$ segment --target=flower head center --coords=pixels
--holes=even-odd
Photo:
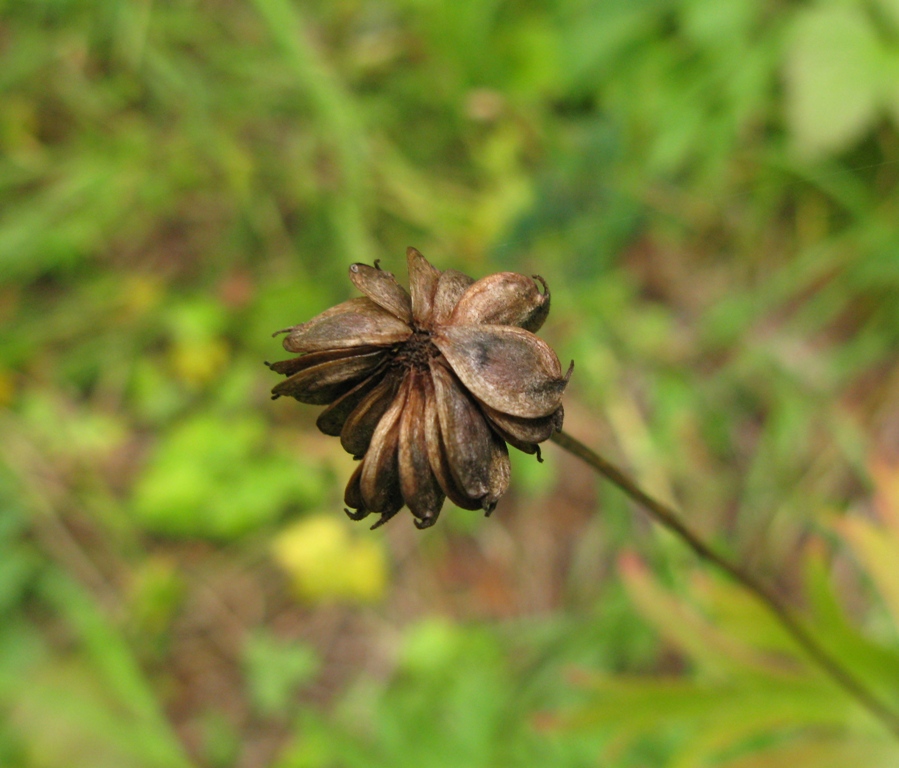
[[[395,364],[404,368],[415,368],[423,370],[428,369],[430,359],[440,354],[438,348],[432,343],[429,331],[416,330],[398,349],[394,359]]]

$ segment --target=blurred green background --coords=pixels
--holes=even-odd
[[[894,768],[899,750],[884,728],[817,672],[759,608],[572,459],[547,445],[544,464],[515,455],[512,489],[490,520],[448,506],[436,528],[418,533],[405,513],[375,534],[344,519],[341,495],[353,461],[313,427],[318,409],[268,397],[276,378],[261,363],[284,355],[271,333],[353,295],[347,265],[377,259],[403,277],[405,246],[414,244],[440,269],[541,273],[553,290],[553,311],[541,335],[577,367],[566,398],[567,431],[628,467],[650,490],[684,508],[689,523],[797,605],[826,646],[899,712],[899,1],[895,0],[317,0],[126,0],[0,2],[0,763],[4,768],[486,766]]]

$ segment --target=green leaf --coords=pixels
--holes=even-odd
[[[289,712],[292,697],[298,688],[311,681],[319,666],[319,658],[313,649],[303,643],[282,641],[262,629],[248,636],[243,655],[252,701],[259,713],[268,717]]]
[[[265,442],[264,423],[256,417],[228,418],[204,414],[179,424],[161,440],[135,487],[133,509],[140,522],[149,530],[171,535],[207,537],[229,539],[274,521],[289,503],[307,501],[320,491],[318,471],[299,472],[295,464],[285,457],[262,454],[260,449]]]
[[[796,149],[803,155],[813,157],[844,150],[872,127],[880,105],[881,52],[873,29],[858,7],[836,6],[804,10],[797,15],[788,42],[786,69],[787,120]]]
[[[622,576],[628,592],[642,614],[648,618],[666,637],[691,658],[701,668],[719,674],[727,671],[755,669],[761,671],[769,671],[773,668],[763,654],[715,625],[690,606],[687,602],[661,587],[645,566],[634,558],[622,559]]]
[[[77,665],[42,668],[43,675],[26,694],[24,701],[48,720],[58,719],[61,729],[78,744],[95,740],[107,749],[128,754],[132,765],[150,768],[187,768],[191,763],[167,721],[159,701],[126,642],[101,612],[88,594],[79,586],[59,572],[51,571],[44,578],[43,591],[48,600],[66,620],[82,644],[88,664],[87,668]],[[84,697],[71,694],[66,681],[70,675],[73,686],[84,687]]]

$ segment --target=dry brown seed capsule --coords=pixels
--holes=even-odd
[[[374,371],[384,360],[384,351],[372,352],[325,361],[311,366],[294,374],[272,389],[273,398],[285,395],[291,396],[304,403],[320,405],[331,403],[334,399],[348,391]]]
[[[519,443],[535,445],[549,439],[554,432],[560,431],[564,416],[564,411],[562,406],[548,416],[531,419],[513,416],[500,412],[482,403],[480,404],[489,423],[505,440],[520,449],[530,453],[535,452],[520,447]]]
[[[398,457],[401,491],[409,509],[416,518],[415,525],[420,528],[428,527],[436,521],[445,498],[437,479],[430,466],[425,419],[427,390],[424,382],[427,372],[412,369],[408,374],[410,382],[408,397],[401,419]]]
[[[362,457],[367,450],[373,435],[381,419],[392,403],[400,382],[398,375],[393,371],[381,379],[361,400],[346,420],[340,434],[342,448],[355,457]]]
[[[404,341],[412,333],[409,325],[366,297],[349,300],[329,309],[307,322],[279,331],[274,334],[287,333],[282,345],[288,352],[300,353],[366,346],[389,346]]]
[[[406,380],[393,402],[381,419],[372,437],[369,449],[362,460],[362,471],[360,479],[360,488],[363,502],[366,509],[378,513],[382,516],[373,527],[378,527],[396,514],[405,503],[401,492],[398,459],[398,450],[401,418],[409,387]]]
[[[497,325],[449,325],[435,330],[433,341],[464,385],[481,401],[501,412],[516,416],[532,418],[546,416],[558,408],[569,377],[562,375],[558,358],[547,344],[529,332],[517,327]]]
[[[357,288],[376,304],[407,324],[412,322],[412,313],[411,298],[404,288],[399,285],[393,274],[379,268],[357,263],[350,266],[349,273],[352,281]]]
[[[476,282],[470,277],[452,269],[441,272],[439,278],[434,297],[433,316],[433,324],[438,326],[448,323],[455,307],[461,297],[469,286]]]
[[[489,276],[475,282],[461,296],[452,313],[451,324],[456,325],[485,324],[510,325],[517,326],[533,332],[540,328],[549,312],[550,294],[545,282],[538,276],[531,278],[516,273],[504,272]],[[543,294],[538,290],[535,280],[539,280],[544,288]]]
[[[420,328],[429,328],[433,314],[434,300],[441,273],[426,260],[418,250],[410,246],[407,250],[407,261],[412,301],[412,312]]]
[[[347,420],[365,398],[383,379],[375,373],[362,381],[349,391],[332,402],[318,417],[316,424],[320,431],[327,435],[339,437]]]
[[[273,389],[274,396],[288,395],[305,402],[329,404],[316,423],[325,434],[339,435],[344,448],[361,461],[345,488],[347,515],[357,520],[378,512],[377,527],[408,505],[421,529],[435,523],[445,498],[465,509],[483,509],[488,515],[509,486],[510,470],[506,442],[529,453],[539,452],[537,445],[562,427],[561,397],[571,372],[563,376],[554,352],[531,332],[541,327],[549,308],[549,291],[542,279],[506,272],[475,281],[460,272],[436,270],[415,248],[408,248],[410,296],[388,271],[360,264],[352,265],[349,276],[366,297],[344,302],[302,324],[285,329],[284,347],[302,356],[270,365],[273,370],[290,377]]]
[[[469,499],[481,499],[486,495],[490,484],[491,433],[483,414],[470,396],[464,391],[455,378],[440,362],[431,365],[431,374],[434,385],[439,422],[450,469],[458,485]]]

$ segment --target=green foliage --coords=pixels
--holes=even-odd
[[[844,7],[834,5],[810,9],[795,19],[788,53],[787,82],[789,90],[788,110],[789,120],[797,141],[807,152],[816,154],[845,148],[870,128],[878,114],[886,87],[890,87],[881,59],[885,54],[881,51],[875,32],[860,6],[848,5]]]
[[[225,428],[222,416],[203,415],[183,420],[158,444],[134,490],[134,511],[140,525],[148,531],[181,536],[204,536],[227,539],[249,532],[275,520],[289,504],[308,502],[320,493],[321,480],[316,476],[314,467],[298,473],[295,461],[285,456],[261,455],[261,448],[264,442],[265,424],[260,418],[228,417]]]
[[[244,652],[246,670],[252,702],[262,716],[275,716],[289,709],[292,696],[297,688],[311,681],[320,666],[315,651],[307,646],[282,642],[264,632],[258,632],[247,640]]]
[[[364,681],[349,693],[332,722],[306,712],[302,717],[297,742],[288,749],[277,768],[304,768],[316,765],[377,766],[517,765],[549,764],[563,766],[585,766],[594,764],[597,745],[595,737],[554,740],[539,735],[528,722],[528,711],[541,687],[509,668],[503,635],[455,627],[442,620],[427,619],[404,632],[394,682],[385,690],[371,681]]]
[[[625,560],[621,571],[636,606],[661,634],[684,654],[692,669],[691,678],[594,676],[584,681],[592,700],[559,720],[566,728],[599,729],[615,735],[613,754],[641,737],[667,738],[676,745],[667,764],[678,768],[692,765],[737,767],[787,764],[798,759],[801,765],[893,765],[899,757],[899,750],[891,733],[830,679],[786,634],[774,617],[734,584],[720,584],[705,578],[695,580],[689,595],[676,596],[662,586],[637,560]],[[899,655],[896,644],[899,626],[882,627],[875,641],[853,625],[834,593],[822,546],[810,546],[805,554],[806,589],[811,599],[810,628],[831,656],[891,710],[899,706]],[[858,520],[845,520],[843,525],[885,599],[895,594],[897,579],[891,566],[898,541],[894,533]]]

